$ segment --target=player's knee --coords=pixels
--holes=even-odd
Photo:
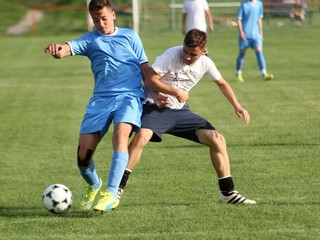
[[[77,155],[77,159],[78,167],[85,168],[89,166],[92,160],[93,150],[89,149],[85,150],[87,151],[82,151],[82,148],[81,150],[79,146],[78,148]]]
[[[224,146],[226,144],[224,136],[216,131],[214,131],[213,134],[212,139],[213,137],[213,141],[215,142],[216,145],[222,146],[220,145]]]
[[[138,131],[135,136],[132,142],[132,144],[136,147],[142,148],[149,142],[150,138],[149,134],[148,136],[144,131]]]
[[[225,139],[223,135],[214,130],[208,132],[208,136],[207,142],[208,140],[208,146],[212,149],[216,151],[222,151],[220,150],[225,149],[226,145]]]

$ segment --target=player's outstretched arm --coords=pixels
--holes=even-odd
[[[242,108],[235,95],[230,85],[222,78],[220,80],[216,81],[215,81],[218,86],[223,94],[232,105],[234,108],[235,112],[239,118],[244,119],[244,121],[247,125],[250,121],[250,116],[247,110],[243,108]]]
[[[71,50],[69,45],[67,44],[57,44],[53,43],[48,45],[44,48],[44,52],[50,54],[55,58],[60,59],[69,56],[71,56]]]
[[[243,108],[240,105],[240,108],[235,109],[236,114],[242,119],[243,119],[246,124],[249,124],[250,122],[250,116],[247,110]]]

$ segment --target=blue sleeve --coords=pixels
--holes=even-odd
[[[243,4],[241,3],[239,8],[238,11],[237,17],[238,19],[242,19],[243,17]]]
[[[145,53],[142,42],[138,34],[134,31],[133,32],[132,42],[131,44],[132,48],[135,53],[140,64],[147,62],[148,62],[148,59]]]
[[[88,47],[91,41],[91,37],[93,33],[91,32],[89,32],[81,36],[75,40],[68,42],[69,45],[71,49],[72,55],[77,55],[88,56]]]
[[[263,5],[261,1],[260,4],[261,7],[260,8],[259,17],[262,18],[263,18]]]

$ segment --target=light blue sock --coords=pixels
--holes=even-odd
[[[261,51],[255,51],[256,56],[259,68],[263,76],[263,71],[267,70],[266,69],[266,65],[265,60],[263,54],[263,52]]]
[[[100,185],[100,180],[95,168],[95,163],[93,159],[91,163],[87,168],[79,167],[80,173],[84,180],[91,186],[95,189],[98,189]]]
[[[245,52],[240,51],[236,61],[236,67],[237,73],[240,69],[241,71],[244,63]]]
[[[127,165],[129,156],[128,153],[119,151],[115,151],[117,152],[114,152],[110,169],[108,181],[108,189],[109,191],[114,193],[115,197],[116,197],[119,186],[124,172]]]

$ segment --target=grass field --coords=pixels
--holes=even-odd
[[[248,51],[243,72],[246,83],[239,83],[234,80],[234,71],[237,48],[236,32],[218,32],[210,34],[209,53],[226,79],[228,79],[243,106],[249,110],[252,122],[247,126],[237,118],[232,109],[214,84],[205,77],[191,92],[190,106],[198,113],[208,118],[227,140],[233,176],[237,189],[246,196],[259,202],[256,206],[231,206],[218,203],[217,179],[209,161],[207,148],[166,135],[162,144],[151,143],[146,147],[141,162],[132,174],[120,205],[116,210],[104,215],[96,215],[91,212],[83,212],[78,207],[80,194],[85,186],[76,166],[76,155],[78,132],[86,104],[92,92],[92,77],[88,60],[79,56],[58,61],[43,53],[43,47],[48,43],[70,40],[77,36],[0,38],[1,49],[0,82],[0,149],[1,153],[0,196],[0,239],[209,239],[320,239],[320,202],[317,190],[319,186],[320,124],[320,82],[319,60],[320,52],[318,35],[320,28],[295,28],[265,29],[265,54],[269,71],[275,75],[275,81],[263,82],[260,78],[253,51]],[[50,214],[42,207],[41,196],[44,189],[52,183],[63,183],[70,188],[74,196],[74,205],[67,214],[59,216]],[[145,33],[141,36],[151,63],[166,48],[183,42],[180,33]],[[95,157],[99,172],[106,182],[112,152],[110,139],[111,131],[99,146]]]

